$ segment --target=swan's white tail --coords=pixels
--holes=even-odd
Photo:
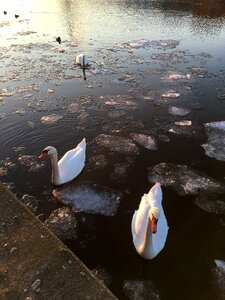
[[[161,203],[162,199],[162,193],[161,184],[158,182],[156,182],[154,186],[150,189],[149,194],[152,194],[154,198],[156,201],[160,201]]]
[[[78,147],[85,149],[86,145],[86,140],[84,137],[83,139],[78,145]]]

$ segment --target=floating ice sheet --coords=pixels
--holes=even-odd
[[[67,111],[70,113],[76,113],[78,110],[78,104],[75,102],[72,103],[68,106]]]
[[[107,160],[105,155],[97,155],[95,156],[91,156],[87,163],[90,167],[90,169],[94,170],[101,169],[107,166],[108,164]]]
[[[55,123],[59,120],[63,118],[63,116],[55,114],[51,114],[51,115],[44,116],[41,118],[41,122],[44,124],[51,124]]]
[[[95,138],[96,143],[101,146],[105,147],[111,150],[112,151],[123,153],[132,154],[139,154],[139,152],[138,148],[133,142],[131,139],[119,136],[109,135],[103,134],[101,134]]]
[[[20,154],[18,158],[18,162],[19,161],[21,165],[23,165],[27,167],[29,167],[29,171],[35,172],[38,171],[44,167],[45,165],[44,161],[41,161],[41,162],[36,159],[36,157],[29,155],[24,155]]]
[[[179,195],[183,196],[186,195],[197,195],[201,192],[206,192],[210,194],[217,192],[225,192],[225,186],[223,183],[216,180],[191,168],[186,165],[175,164],[165,163],[161,163],[153,167],[149,167],[148,172],[149,170],[149,180],[152,184],[158,181],[163,185],[173,187]]]
[[[219,196],[215,197],[215,195],[209,195],[211,194],[205,195],[200,193],[200,194],[195,201],[196,205],[200,207],[203,210],[207,212],[223,215],[225,215],[225,201],[223,201],[219,199],[216,198],[221,197],[222,200],[224,197],[224,195]]]
[[[207,143],[202,145],[202,146],[205,150],[206,155],[210,157],[212,157],[218,160],[225,161],[225,121],[222,121],[218,122],[204,123],[205,127],[208,138]]]
[[[179,41],[173,40],[155,40],[139,39],[141,40],[136,40],[129,42],[126,44],[124,44],[124,46],[128,45],[129,47],[134,48],[144,48],[144,47],[160,49],[171,49],[175,48],[179,45]]]
[[[175,122],[175,125],[178,126],[191,126],[192,125],[192,121],[188,120],[182,120],[184,121],[179,121]]]
[[[215,277],[216,284],[219,290],[221,295],[221,299],[224,299],[225,291],[225,262],[223,260],[215,259],[214,262],[215,263],[212,272],[213,270],[214,279]]]
[[[169,98],[174,99],[179,97],[180,95],[181,94],[173,90],[169,90],[168,92],[161,94],[161,97],[165,98]]]
[[[131,134],[132,139],[142,146],[146,148],[146,149],[153,150],[157,150],[157,144],[155,138],[144,134],[132,133],[134,134]]]
[[[173,115],[182,116],[184,116],[190,113],[191,111],[188,109],[174,106],[170,106],[172,107],[169,107],[169,113]]]
[[[54,232],[60,239],[64,240],[69,239],[73,239],[73,240],[77,238],[78,230],[78,225],[74,213],[71,208],[67,207],[63,207],[57,209],[51,213],[51,214],[45,222],[44,222],[50,230]]]
[[[168,78],[173,81],[181,80],[182,79],[186,79],[184,80],[190,79],[190,74],[183,75],[181,74],[174,74],[176,73],[169,75],[169,77]]]
[[[121,180],[126,178],[126,173],[128,166],[129,168],[129,163],[119,163],[114,165],[114,170],[110,177],[115,180],[120,182]]]
[[[155,300],[160,300],[159,292],[158,291],[154,285],[150,280],[125,280],[124,282],[123,289],[124,293],[125,293],[129,300],[144,300],[148,299]]]
[[[114,216],[117,212],[121,197],[121,193],[117,191],[106,188],[101,186],[88,184],[84,184],[76,187],[70,187],[58,188],[53,191],[53,195],[61,201],[66,204],[71,205],[74,211],[79,211],[94,214],[99,214],[107,216]]]

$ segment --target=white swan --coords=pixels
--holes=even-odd
[[[131,226],[133,238],[133,242],[136,249],[140,256],[146,259],[153,259],[164,247],[166,240],[168,232],[168,226],[166,218],[161,204],[162,200],[162,193],[161,186],[158,181],[150,190],[148,194],[143,194],[138,210],[134,213]]]
[[[86,149],[86,142],[85,137],[77,146],[77,147],[65,153],[63,157],[58,161],[58,158],[57,151],[54,147],[50,146],[48,146],[44,149],[39,157],[39,158],[43,158],[48,155],[50,156],[52,165],[52,183],[55,185],[61,185],[65,183],[70,181],[80,174],[80,173],[84,167],[85,163]]]
[[[82,67],[86,67],[88,64],[88,59],[86,55],[82,54],[78,54],[76,57],[76,63],[82,66]]]

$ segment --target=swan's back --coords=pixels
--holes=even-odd
[[[86,66],[88,64],[88,60],[87,56],[81,53],[80,55],[79,53],[76,57],[76,63],[81,65],[82,66]]]
[[[148,219],[148,215],[150,208],[149,204],[147,200],[146,194],[145,193],[142,197],[138,210],[135,211],[132,220],[132,227],[131,225],[132,230],[133,240],[136,250],[138,251],[138,250],[142,245],[144,241],[145,235],[146,224]]]
[[[86,154],[86,142],[85,137],[77,146],[76,148],[72,149],[65,153],[63,157],[59,160],[58,164],[60,177],[63,182],[67,182],[78,176],[83,169],[85,164]]]

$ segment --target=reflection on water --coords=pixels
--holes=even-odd
[[[7,14],[0,13],[0,127],[1,133],[0,156],[0,179],[8,184],[36,214],[41,214],[44,222],[49,215],[56,224],[56,229],[70,228],[69,235],[60,231],[60,236],[89,267],[108,275],[109,288],[121,299],[149,300],[149,294],[154,299],[210,300],[222,298],[220,281],[223,277],[225,237],[224,200],[224,133],[203,124],[223,124],[225,112],[225,96],[224,79],[225,73],[224,42],[225,36],[224,1],[142,0],[107,1],[99,0],[65,0],[37,1],[1,0],[2,11],[6,10]],[[154,261],[144,261],[137,255],[133,246],[130,229],[133,212],[137,208],[142,194],[148,191],[155,180],[161,180],[163,191],[165,210],[170,229],[166,247]],[[81,175],[69,185],[57,190],[59,197],[55,198],[52,193],[50,162],[40,163],[38,159],[39,152],[48,144],[58,148],[59,156],[75,146],[85,136],[87,140],[87,163]],[[76,55],[81,52],[87,54],[91,65],[83,69],[75,63]],[[76,208],[76,213],[64,208],[65,203]],[[213,268],[214,262],[219,262],[217,274]],[[56,42],[57,37],[61,37],[61,43]]]
[[[108,2],[101,0],[92,1],[88,0],[84,1],[80,1],[52,0],[47,2],[42,0],[37,2],[35,1],[15,1],[11,4],[4,0],[1,5],[8,13],[1,18],[0,23],[1,37],[5,37],[7,41],[15,41],[15,35],[20,34],[29,28],[30,32],[36,33],[35,39],[50,41],[54,37],[61,36],[64,41],[68,39],[74,43],[78,43],[81,51],[88,51],[88,49],[93,47],[93,43],[101,43],[108,44],[114,41],[121,41],[124,37],[133,38],[137,38],[141,35],[147,38],[165,38],[172,35],[182,39],[185,33],[189,37],[188,30],[192,30],[199,34],[218,35],[223,26],[223,17],[225,13],[225,4],[218,0],[198,1],[125,1],[122,2],[117,0]],[[33,35],[28,37],[24,36],[22,40],[26,42],[33,39]],[[19,19],[15,19],[14,15],[17,11],[20,15]]]

